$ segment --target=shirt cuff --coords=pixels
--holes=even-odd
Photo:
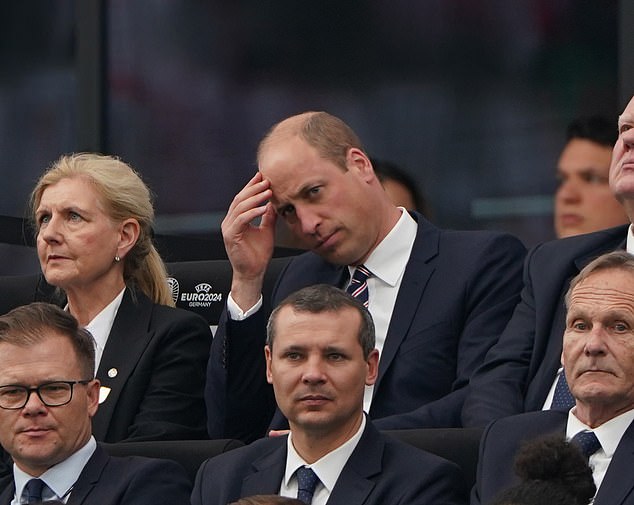
[[[247,318],[258,311],[262,306],[264,300],[261,294],[259,298],[255,305],[254,305],[246,311],[243,311],[237,304],[232,297],[230,292],[227,299],[227,308],[230,319],[237,321],[241,321]]]

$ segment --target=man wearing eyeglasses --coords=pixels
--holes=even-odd
[[[131,457],[117,458],[108,456],[91,435],[91,419],[97,411],[100,385],[94,377],[95,350],[92,336],[79,326],[71,315],[50,304],[34,303],[13,310],[0,318],[0,444],[13,460],[13,470],[0,479],[0,505],[11,505],[56,500],[69,504],[130,505],[163,503],[188,504],[190,486],[183,469],[174,462]]]

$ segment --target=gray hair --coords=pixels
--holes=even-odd
[[[565,296],[565,306],[569,309],[572,293],[576,286],[585,280],[591,275],[598,272],[608,270],[619,270],[632,273],[634,274],[634,256],[623,250],[618,250],[599,256],[583,268],[571,281],[567,292]]]

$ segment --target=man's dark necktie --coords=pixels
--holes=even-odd
[[[27,504],[38,503],[42,501],[42,491],[45,484],[41,479],[30,479],[27,483],[23,490],[21,502],[23,504]]]
[[[314,491],[319,480],[316,474],[309,467],[301,466],[296,472],[298,484],[298,491],[297,498],[308,505],[311,503]]]
[[[563,370],[559,376],[556,384],[552,403],[550,408],[553,410],[568,411],[575,405],[575,400],[570,391],[566,380],[564,371]]]
[[[360,265],[355,268],[350,284],[347,289],[347,293],[356,298],[367,308],[369,303],[367,279],[373,274],[363,265]]]
[[[587,459],[601,448],[601,445],[599,441],[594,432],[586,430],[578,433],[571,439],[571,443],[577,445],[581,450],[586,458]]]

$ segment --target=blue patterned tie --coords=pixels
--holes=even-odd
[[[575,405],[575,400],[570,391],[566,380],[564,371],[563,370],[559,376],[556,384],[552,403],[550,408],[553,410],[568,411]]]
[[[296,473],[298,484],[298,491],[297,498],[308,505],[311,503],[314,491],[319,480],[313,470],[304,466],[298,469]]]
[[[360,265],[355,268],[350,284],[347,289],[347,293],[357,299],[367,308],[369,303],[367,279],[373,274],[364,266]]]
[[[599,441],[594,432],[585,430],[578,433],[571,439],[571,443],[577,445],[581,450],[586,458],[587,459],[601,448],[601,445]]]
[[[27,504],[38,503],[42,501],[42,491],[45,484],[41,479],[30,479],[27,483],[23,490],[21,502],[23,504]]]

